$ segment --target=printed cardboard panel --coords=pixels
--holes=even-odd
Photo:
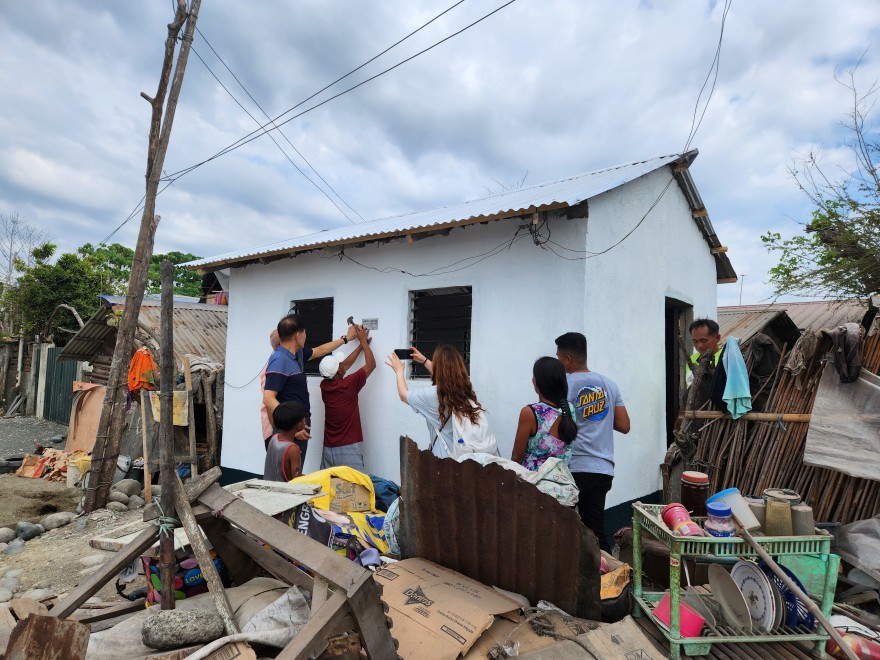
[[[364,486],[339,478],[334,477],[330,479],[332,488],[336,493],[330,504],[330,510],[336,512],[346,512],[353,511],[357,512],[370,510],[370,493]]]
[[[509,614],[519,608],[518,604],[487,586],[425,560],[416,558],[402,561],[384,567],[375,573],[375,578],[383,587],[383,600],[390,606],[395,636],[400,642],[400,652],[403,657],[419,657],[420,649],[426,650],[432,644],[431,657],[451,658],[455,658],[467,651],[495,619],[495,615]]]

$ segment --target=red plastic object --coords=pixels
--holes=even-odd
[[[686,508],[680,503],[670,503],[662,509],[661,516],[665,524],[676,534],[680,536],[703,536],[705,535],[702,529],[690,519],[690,515]]]
[[[699,637],[705,622],[704,618],[688,605],[680,601],[679,607],[680,617],[680,633],[683,638]],[[669,628],[671,617],[670,606],[670,593],[667,591],[654,610],[654,615]]]

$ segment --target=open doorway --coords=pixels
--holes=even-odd
[[[677,299],[665,297],[665,327],[666,377],[666,416],[667,446],[673,443],[673,432],[680,407],[684,399],[686,389],[685,380],[685,372],[686,366],[684,356],[680,347],[682,340],[685,349],[689,349],[690,345],[687,329],[693,318],[693,309],[691,305]]]

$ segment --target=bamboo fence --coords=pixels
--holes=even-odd
[[[759,495],[767,488],[789,488],[798,492],[806,503],[812,506],[816,521],[836,521],[842,524],[872,517],[880,512],[880,481],[852,477],[837,471],[804,464],[802,459],[809,422],[755,421],[736,420],[726,417],[704,423],[691,466],[708,473],[712,492],[735,486],[745,494]],[[765,412],[811,414],[824,364],[822,351],[818,350],[797,379],[784,369],[778,370],[771,386],[771,393]],[[863,368],[875,374],[880,373],[880,332],[863,341]]]

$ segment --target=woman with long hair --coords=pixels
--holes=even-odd
[[[523,407],[520,413],[511,459],[532,471],[538,470],[549,457],[558,457],[567,463],[571,456],[573,440],[577,437],[577,426],[573,416],[575,412],[568,400],[568,386],[565,369],[561,362],[553,357],[541,357],[534,363],[532,383],[539,398],[539,402]]]
[[[447,447],[451,447],[453,442],[452,423],[451,419],[453,415],[468,419],[474,424],[478,423],[479,415],[484,409],[480,405],[472,386],[463,358],[457,349],[449,344],[439,344],[435,350],[432,359],[428,359],[415,347],[410,348],[413,361],[425,367],[431,375],[431,386],[412,390],[408,389],[405,376],[405,366],[395,353],[391,353],[386,363],[395,371],[398,393],[401,400],[409,405],[426,419],[432,444],[437,432],[444,438]]]

